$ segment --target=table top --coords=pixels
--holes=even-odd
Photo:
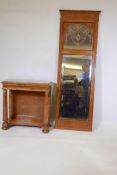
[[[39,91],[46,91],[50,89],[52,84],[52,82],[40,80],[36,80],[20,79],[8,79],[10,80],[5,80],[1,82],[2,84],[3,89],[19,90],[24,90]]]
[[[34,83],[38,84],[36,83],[43,84],[49,84],[52,82],[44,80],[39,80],[25,79],[8,79],[1,82],[2,83]]]

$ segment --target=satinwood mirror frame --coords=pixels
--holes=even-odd
[[[97,49],[98,28],[98,24],[100,11],[89,11],[81,10],[83,11],[75,10],[60,10],[60,29],[59,48],[58,69],[57,87],[56,104],[55,128],[65,129],[78,130],[91,131],[92,129],[93,116],[94,96],[95,76],[96,59]],[[61,100],[62,83],[63,79],[63,69],[62,71],[63,60],[65,56],[77,57],[84,57],[91,58],[91,72],[90,87],[89,100],[88,117],[85,119],[70,117],[65,117],[61,116],[60,108]],[[67,31],[67,34],[65,33],[67,29],[65,28],[69,28],[69,31]],[[77,31],[77,35],[76,37],[76,33]],[[88,28],[90,29],[85,29]],[[78,32],[79,29],[79,34]],[[71,34],[74,33],[73,35]],[[82,37],[82,42],[81,40]]]

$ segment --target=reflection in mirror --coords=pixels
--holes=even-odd
[[[69,23],[64,23],[64,49],[78,49],[91,50],[92,48],[92,24],[90,23],[84,24],[86,23],[74,23],[76,24],[72,23],[73,24]]]
[[[89,107],[90,88],[91,76],[91,56],[70,55],[69,55],[63,55],[62,64],[62,75],[61,86],[60,105],[60,113],[61,117],[66,118],[84,119],[88,119]]]

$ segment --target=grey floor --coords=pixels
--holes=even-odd
[[[55,129],[51,130],[49,134],[43,134],[40,128],[32,127],[13,127],[6,131],[0,130],[0,175],[117,175],[117,125],[102,124],[92,132],[66,131],[68,130],[57,130]]]

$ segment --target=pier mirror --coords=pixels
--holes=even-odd
[[[81,130],[85,130],[89,131],[92,130],[93,111],[94,95],[94,87],[95,73],[96,57],[97,45],[98,25],[99,11],[78,11],[64,10],[60,10],[61,19],[60,20],[60,41],[59,50],[58,71],[57,88],[56,107],[56,111],[55,128],[68,129]]]

